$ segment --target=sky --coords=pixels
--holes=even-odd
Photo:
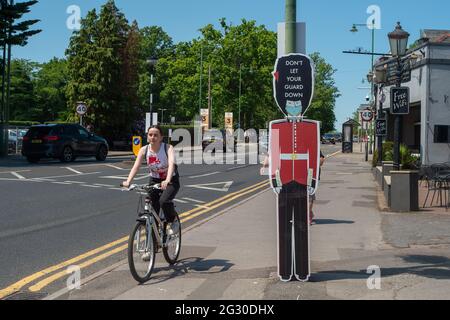
[[[307,33],[306,38],[307,54],[318,51],[336,70],[335,81],[341,95],[337,101],[335,111],[337,119],[336,128],[340,131],[342,123],[346,121],[370,93],[369,83],[361,83],[371,68],[371,55],[363,55],[343,54],[343,50],[353,50],[359,47],[371,51],[371,31],[366,27],[359,27],[359,32],[355,33],[350,32],[353,23],[364,25],[374,12],[367,9],[372,6],[379,8],[380,29],[375,30],[375,52],[388,53],[389,49],[387,34],[394,30],[397,21],[401,22],[403,29],[410,33],[410,44],[420,37],[420,29],[450,29],[450,22],[448,14],[450,10],[450,0],[430,0],[425,3],[411,0],[341,0],[337,1],[325,0],[306,1],[297,0],[297,21],[307,23]],[[268,30],[276,31],[277,22],[285,21],[285,0],[173,0],[169,1],[151,0],[116,0],[116,4],[130,22],[136,20],[140,27],[155,25],[160,26],[173,38],[174,42],[188,41],[198,37],[200,28],[210,23],[218,26],[219,19],[223,17],[234,24],[239,24],[241,19],[254,20],[259,24],[265,25]],[[14,47],[13,58],[27,59],[32,61],[45,62],[54,57],[62,58],[73,31],[66,26],[71,14],[66,12],[70,6],[79,6],[82,18],[93,8],[99,9],[107,0],[40,0],[25,17],[28,19],[38,19],[42,20],[34,27],[44,30],[39,34],[32,37],[26,47]]]

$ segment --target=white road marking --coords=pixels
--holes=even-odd
[[[100,184],[99,184],[95,183],[97,184],[93,184],[97,186],[104,187],[113,188],[114,186],[115,185]]]
[[[74,181],[65,181],[66,183],[77,184],[83,184],[86,182]]]
[[[32,179],[28,179],[30,180],[38,182],[52,182],[57,181],[53,179],[41,178],[30,178]]]
[[[122,188],[109,188],[109,190],[116,190],[124,192],[126,190]]]
[[[182,199],[185,200],[201,204],[207,203],[206,202],[198,200],[185,197]]]
[[[29,172],[32,170],[21,170],[19,171],[15,171],[13,172],[20,173],[25,172]],[[3,171],[5,172],[0,172],[0,174],[9,174],[12,172],[10,171]]]
[[[228,192],[229,189],[233,183],[233,181],[228,181],[226,182],[221,182],[205,184],[189,185],[185,186],[187,187],[201,189],[217,191],[222,192]],[[218,186],[218,185],[222,186],[222,188],[210,187],[211,186]]]
[[[206,174],[200,175],[187,177],[190,179],[198,178],[203,177],[209,176],[221,173],[219,172],[215,172]]]
[[[195,205],[195,207],[206,209],[210,209],[210,207],[201,205]]]
[[[71,175],[53,176],[48,177],[34,178],[32,179],[46,180],[54,178],[58,178],[73,177],[77,176],[76,177],[88,175],[98,174],[101,172],[94,172],[90,173],[86,173]]]
[[[92,185],[81,185],[84,187],[96,188],[100,188],[100,186]]]
[[[43,182],[45,181],[41,181],[32,179],[20,179],[4,178],[0,178],[0,181],[14,181],[18,182],[16,181],[25,182]]]
[[[339,172],[334,174],[338,175],[351,175],[354,173],[341,173],[340,174]]]
[[[128,171],[129,169],[120,168],[120,167],[112,165],[113,164],[108,164],[104,165],[118,170],[124,171]]]
[[[177,199],[172,200],[175,202],[182,203],[188,203],[188,202],[183,200]]]
[[[22,180],[26,180],[26,178],[16,172],[12,172],[10,173],[19,179]]]
[[[127,176],[103,176],[99,178],[106,179],[112,179],[121,180],[125,180],[129,177]],[[141,180],[150,177],[150,174],[146,174],[140,177],[134,178],[134,180]]]
[[[52,182],[53,184],[68,185],[72,185],[72,183],[62,182]]]
[[[69,167],[62,167],[77,174],[82,174],[82,172],[81,172]]]
[[[227,169],[227,171],[231,171],[239,169],[248,167],[250,165],[241,165],[243,166],[232,167],[234,168]]]

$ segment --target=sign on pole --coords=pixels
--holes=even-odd
[[[410,92],[408,87],[395,87],[391,88],[391,114],[398,115],[406,115],[410,113]]]
[[[383,137],[387,136],[387,120],[377,120],[376,123],[376,136]]]
[[[201,109],[201,115],[202,123],[202,127],[208,129],[209,125],[209,109]]]
[[[225,129],[233,129],[233,113],[225,113]]]
[[[142,147],[142,138],[139,136],[133,136],[132,140],[133,144],[133,152],[136,157],[138,156],[139,152]]]
[[[80,125],[83,126],[83,117],[87,112],[88,108],[85,103],[81,102],[78,102],[77,105],[76,110],[78,114],[80,117]]]
[[[278,106],[285,116],[299,117],[305,114],[311,103],[314,91],[314,63],[308,56],[301,54],[289,54],[278,58],[275,65],[275,70],[273,73],[274,98]]]
[[[361,112],[361,117],[363,121],[367,122],[371,122],[373,120],[374,116],[373,111],[369,109],[366,109]]]

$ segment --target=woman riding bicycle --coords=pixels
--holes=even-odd
[[[174,207],[172,202],[180,188],[179,176],[175,160],[175,154],[173,146],[163,143],[163,133],[161,128],[157,125],[148,128],[148,140],[149,144],[145,147],[141,148],[134,165],[127,180],[121,184],[125,187],[129,187],[137,173],[144,159],[145,159],[150,172],[150,184],[161,184],[162,193],[153,191],[150,195],[152,200],[152,206],[158,214],[161,208],[167,222],[172,224],[171,229],[176,232],[178,220],[174,221],[175,217]]]

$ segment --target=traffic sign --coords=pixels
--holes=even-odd
[[[274,97],[278,106],[284,115],[294,117],[303,116],[306,112],[310,105],[312,100],[314,89],[314,64],[310,57],[296,53],[283,56],[277,59],[275,66],[273,85],[274,89]]]
[[[83,103],[79,103],[77,106],[76,110],[79,115],[82,116],[86,114],[88,109],[86,105]]]
[[[229,112],[225,113],[225,129],[233,129],[233,113],[227,113]]]
[[[410,113],[410,92],[408,87],[395,87],[391,88],[391,114],[398,115],[406,115]]]
[[[373,111],[369,109],[366,109],[361,112],[361,117],[363,121],[367,122],[371,122],[373,120],[374,116]]]
[[[142,138],[139,136],[135,136],[132,138],[133,144],[133,152],[136,157],[138,156],[139,152],[142,147]]]

